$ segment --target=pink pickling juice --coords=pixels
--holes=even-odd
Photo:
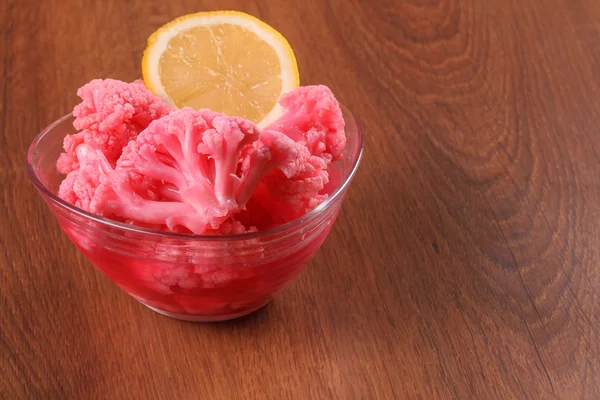
[[[301,87],[280,98],[283,115],[263,130],[248,121],[207,110],[173,109],[149,92],[141,81],[127,83],[108,79],[91,81],[77,92],[83,101],[74,108],[73,116],[66,116],[40,133],[31,144],[28,155],[28,169],[31,179],[68,236],[95,266],[126,292],[156,311],[176,318],[198,321],[225,320],[245,315],[265,305],[298,275],[323,243],[337,216],[362,154],[362,136],[351,114],[342,108],[328,88],[322,85]]]

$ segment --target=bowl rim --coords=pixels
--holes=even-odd
[[[177,239],[211,241],[218,241],[256,239],[268,237],[289,231],[293,232],[294,228],[301,226],[315,218],[342,195],[349,186],[357,171],[363,156],[364,148],[364,138],[360,122],[345,106],[340,103],[343,115],[347,116],[355,124],[358,141],[358,149],[349,173],[343,181],[324,201],[311,211],[292,221],[261,231],[221,235],[172,232],[140,227],[116,221],[88,212],[73,205],[60,198],[44,185],[37,176],[31,163],[34,151],[42,138],[58,125],[73,117],[71,112],[56,120],[38,133],[29,145],[26,158],[26,167],[29,178],[39,191],[59,207],[85,219],[91,220],[104,226],[129,232],[167,239]]]

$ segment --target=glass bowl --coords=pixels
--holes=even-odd
[[[246,315],[264,306],[296,278],[322,245],[337,217],[350,184],[357,170],[363,151],[363,136],[356,120],[348,110],[343,108],[346,125],[347,144],[342,159],[330,166],[329,198],[312,211],[291,222],[263,231],[236,235],[216,236],[163,232],[128,225],[91,214],[65,202],[55,195],[64,176],[56,171],[55,164],[62,150],[63,139],[68,134],[76,133],[71,115],[64,116],[39,133],[30,145],[27,156],[27,166],[29,177],[63,230],[84,255],[106,276],[123,290],[154,311],[178,319],[194,321],[215,321],[232,319]]]

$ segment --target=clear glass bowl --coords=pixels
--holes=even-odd
[[[55,164],[62,150],[63,137],[75,133],[72,116],[68,115],[56,121],[36,136],[29,148],[27,156],[27,168],[31,180],[64,231],[85,256],[104,274],[123,290],[153,310],[174,318],[195,321],[214,321],[232,319],[248,314],[264,306],[297,277],[304,267],[313,257],[324,241],[338,215],[351,181],[357,170],[363,151],[363,137],[357,122],[350,112],[344,108],[347,142],[342,160],[331,165],[330,172],[329,198],[311,212],[292,222],[263,231],[238,235],[216,236],[171,233],[135,227],[93,215],[67,203],[55,195],[64,176],[56,171]]]

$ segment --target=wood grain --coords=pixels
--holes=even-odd
[[[260,398],[289,399],[600,399],[600,100],[600,4],[595,0],[331,0],[285,1],[199,0],[160,1],[0,0],[0,247],[0,399],[87,399],[91,398],[214,399]],[[24,166],[25,149],[38,131],[73,108],[77,88],[96,76],[130,80],[140,77],[140,61],[146,38],[162,24],[184,13],[213,9],[238,9],[258,16],[282,32],[296,49],[303,84],[326,83],[359,118],[366,135],[366,154],[341,214],[329,238],[301,278],[266,308],[242,320],[216,324],[184,323],[156,315],[119,290],[85,260],[63,234],[26,177]]]

